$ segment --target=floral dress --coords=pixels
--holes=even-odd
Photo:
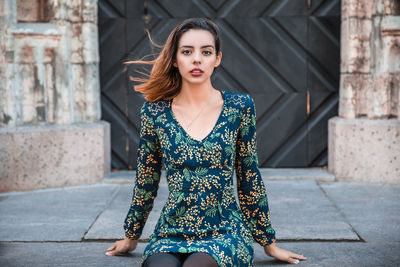
[[[138,239],[141,235],[144,225],[153,206],[159,185],[162,163],[164,163],[169,191],[168,199],[164,205],[156,225],[142,256],[142,264],[151,255],[158,252],[206,252],[216,260],[219,266],[253,266],[254,240],[263,246],[272,243],[275,239],[275,232],[271,225],[266,191],[259,171],[256,144],[256,117],[254,101],[249,95],[228,91],[220,91],[224,100],[222,110],[212,131],[200,141],[191,137],[179,123],[171,109],[172,100],[146,101],[141,108],[140,129],[137,170],[131,205],[124,223],[125,236],[131,239]],[[238,197],[240,208],[235,199],[233,181],[234,169],[236,173]]]

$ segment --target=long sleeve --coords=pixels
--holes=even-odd
[[[236,147],[236,154],[235,165],[237,181],[238,194],[239,204],[248,225],[252,233],[254,240],[263,246],[272,243],[275,239],[275,232],[271,225],[270,218],[267,195],[258,165],[258,159],[256,137],[256,113],[254,101],[248,94],[247,99],[244,107],[241,120]]]
[[[162,156],[160,143],[154,126],[154,119],[149,110],[149,103],[147,100],[143,105],[140,112],[140,139],[137,154],[137,166],[136,177],[133,190],[133,194],[130,208],[124,222],[124,228],[126,237],[134,240],[140,237],[144,226],[149,214],[153,207],[155,196],[156,198],[159,185],[162,162]]]

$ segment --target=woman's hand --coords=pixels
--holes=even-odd
[[[275,243],[270,243],[272,244],[266,245],[264,246],[264,250],[267,255],[276,258],[276,259],[288,262],[292,264],[298,264],[300,259],[301,260],[306,260],[307,258],[302,255],[296,254],[284,249],[278,247]]]
[[[135,249],[136,249],[137,244],[138,240],[133,240],[128,238],[124,238],[126,239],[120,240],[115,242],[114,245],[107,249],[107,252],[104,254],[107,256],[113,256],[119,254],[124,254]]]

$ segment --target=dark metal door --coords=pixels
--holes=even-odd
[[[338,101],[340,51],[340,0],[193,0],[140,1],[136,0],[99,0],[100,63],[102,99],[102,118],[111,123],[112,152],[112,167],[120,169],[132,169],[136,167],[140,108],[144,100],[141,94],[135,92],[129,77],[134,71],[133,67],[123,65],[124,60],[135,59],[160,51],[150,44],[144,29],[149,30],[154,41],[162,44],[174,26],[184,19],[191,17],[207,17],[213,19],[221,28],[223,60],[212,79],[215,87],[222,90],[230,90],[250,94],[256,102],[259,167],[306,167],[327,165],[327,120],[337,114]]]

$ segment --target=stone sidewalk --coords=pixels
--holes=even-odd
[[[300,263],[305,266],[400,266],[400,186],[341,182],[333,182],[333,177],[320,168],[310,169],[261,169],[268,196],[272,222],[276,231],[279,245],[308,257],[307,261]],[[148,237],[152,232],[168,193],[164,172],[154,207],[145,226],[137,249],[125,256],[108,257],[104,255],[105,251],[116,240],[124,237],[123,222],[128,210],[132,195],[134,172],[113,173],[101,184],[24,192],[12,192],[0,194],[0,266],[138,266]],[[285,265],[265,255],[261,246],[255,243],[255,266]]]

